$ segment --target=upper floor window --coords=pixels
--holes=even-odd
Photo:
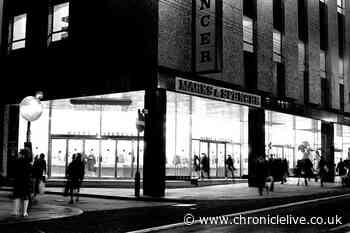
[[[273,33],[273,61],[281,63],[282,62],[281,47],[281,32],[274,30]]]
[[[338,13],[344,14],[344,0],[337,0],[337,9]]]
[[[27,14],[22,14],[13,17],[12,30],[12,35],[10,41],[10,50],[14,50],[22,48],[24,48],[26,43],[26,30],[27,18]]]
[[[326,56],[325,51],[322,51],[321,49],[320,56],[320,77],[322,78],[326,78]]]
[[[52,41],[53,42],[65,39],[68,37],[69,16],[69,2],[65,2],[65,3],[58,4],[53,6],[53,12],[51,16],[51,28],[49,29],[51,42]]]
[[[303,75],[305,70],[305,44],[303,42],[299,41],[298,46],[298,70],[300,75]]]
[[[251,18],[244,16],[243,17],[243,47],[244,51],[250,52],[252,53],[254,52],[253,35],[253,21]]]
[[[339,58],[339,66],[338,64],[339,72],[339,77],[340,79],[344,79],[344,63],[343,59]]]

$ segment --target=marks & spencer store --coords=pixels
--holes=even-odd
[[[209,160],[209,178],[224,178],[228,176],[225,161],[229,155],[233,158],[235,170],[233,176],[247,178],[249,174],[249,157],[255,158],[253,154],[264,153],[268,156],[272,155],[277,158],[287,159],[291,171],[296,165],[296,161],[304,156],[299,145],[307,145],[311,152],[310,157],[315,166],[320,158],[316,153],[322,151],[322,121],[315,119],[261,108],[264,100],[260,95],[235,90],[197,81],[176,77],[173,81],[159,82],[160,90],[163,94],[162,99],[158,98],[156,104],[163,100],[166,104],[164,115],[164,179],[185,179],[192,176],[194,171],[194,157],[208,156]],[[140,140],[140,171],[143,178],[144,156],[144,132],[137,138],[136,122],[138,109],[145,109],[146,91],[132,91],[119,93],[42,101],[44,111],[41,117],[31,125],[32,133],[31,138],[34,154],[44,153],[47,157],[48,165],[48,175],[51,179],[64,177],[66,169],[74,153],[83,153],[86,162],[85,171],[86,180],[93,179],[127,179],[132,180],[135,175],[136,167],[137,140]],[[333,128],[335,151],[334,163],[341,158],[346,159],[350,145],[350,127],[336,124]],[[26,121],[19,117],[19,130],[18,145],[23,145],[26,138]],[[155,157],[150,160],[159,165]],[[254,111],[258,111],[258,117],[254,115]],[[155,145],[161,147],[161,142]],[[156,124],[163,124],[160,120]]]

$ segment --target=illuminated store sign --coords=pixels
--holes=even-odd
[[[195,72],[204,73],[217,72],[221,70],[222,46],[222,28],[221,24],[222,10],[222,4],[221,0],[194,0],[194,16],[195,28],[194,32],[195,64],[194,66]]]
[[[203,83],[185,79],[180,78],[176,78],[176,85],[175,89],[180,92],[217,99],[235,103],[247,105],[257,107],[261,107],[261,97],[257,95],[247,93],[230,89],[220,87]]]

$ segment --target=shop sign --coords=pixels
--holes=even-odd
[[[176,91],[182,92],[183,93],[196,95],[225,101],[257,107],[261,107],[261,97],[258,95],[248,93],[220,87],[216,86],[195,81],[180,78],[176,77],[176,83],[175,87]]]
[[[194,7],[193,5],[194,10],[193,14],[195,27],[194,30],[194,42],[195,56],[194,58],[195,62],[194,66],[195,72],[200,73],[204,73],[219,72],[221,69],[222,47],[222,28],[221,24],[222,10],[222,0],[193,0]]]

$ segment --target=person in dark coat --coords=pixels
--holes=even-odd
[[[258,188],[259,194],[259,195],[263,195],[263,190],[266,186],[265,184],[267,176],[268,171],[266,170],[268,169],[266,160],[263,156],[259,156],[256,161],[256,184]]]
[[[79,153],[75,155],[73,155],[73,157],[72,162],[68,165],[67,170],[67,176],[68,188],[70,196],[70,200],[69,203],[72,204],[74,203],[74,193],[76,193],[76,201],[79,201],[79,195],[80,187],[84,177],[85,165],[82,159],[82,155]]]
[[[29,201],[31,197],[32,189],[32,179],[31,181],[32,173],[32,168],[29,154],[27,150],[21,149],[19,153],[18,157],[15,162],[16,171],[14,173],[14,178],[13,185],[14,183],[13,192],[14,204],[13,215],[19,216],[20,214],[24,216],[28,216],[28,209]],[[21,214],[20,212],[22,201],[23,203],[23,211]]]
[[[232,176],[233,179],[234,177],[234,172],[235,168],[234,167],[234,163],[232,158],[231,155],[228,155],[228,158],[226,160],[226,167],[229,172],[231,172]]]
[[[304,177],[305,186],[309,185],[308,184],[308,180],[310,180],[310,179],[313,175],[313,165],[310,159],[309,158],[305,158],[303,163]]]
[[[201,177],[204,178],[204,174],[208,175],[207,176],[208,179],[209,177],[209,160],[208,156],[204,153],[202,153],[201,162]]]
[[[45,156],[42,152],[39,157],[34,160],[33,166],[33,170],[34,188],[34,198],[38,193],[39,195],[39,186],[41,182],[45,182],[46,169],[46,165]]]
[[[198,177],[200,177],[200,160],[198,155],[194,155],[193,163],[193,167],[196,175]]]
[[[342,159],[341,157],[340,160],[337,165],[336,170],[337,171],[339,176],[342,176],[346,175],[346,171],[345,164]]]

